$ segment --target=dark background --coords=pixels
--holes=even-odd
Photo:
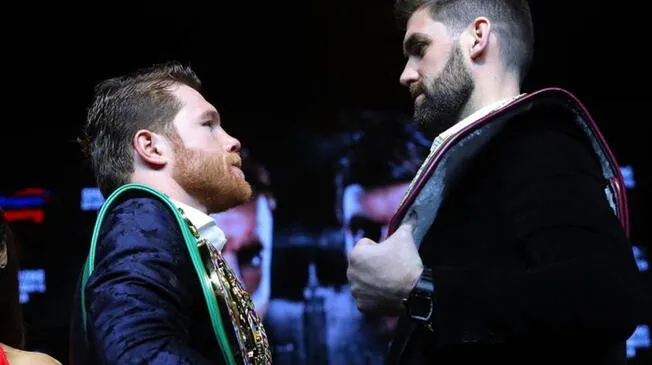
[[[329,165],[338,146],[337,133],[349,127],[336,122],[333,116],[342,111],[368,108],[411,113],[407,90],[397,82],[404,61],[401,50],[402,33],[395,27],[390,1],[352,0],[315,0],[302,2],[227,2],[204,4],[181,3],[119,6],[109,2],[76,6],[54,3],[43,5],[27,4],[3,11],[4,116],[0,133],[1,172],[0,195],[9,195],[24,187],[42,187],[49,191],[45,222],[37,226],[28,222],[15,222],[22,245],[23,267],[46,268],[48,294],[34,296],[26,306],[31,346],[46,350],[65,362],[69,300],[87,247],[95,213],[79,211],[80,188],[95,185],[90,171],[83,163],[74,141],[84,120],[93,85],[104,78],[156,62],[175,59],[191,64],[204,83],[205,96],[221,111],[225,127],[270,168],[278,202],[276,226],[334,226],[332,177]],[[592,114],[620,164],[634,167],[637,186],[629,192],[633,243],[649,251],[650,180],[648,135],[642,131],[649,121],[647,80],[649,38],[641,3],[531,1],[536,35],[535,61],[524,91],[550,86],[563,87],[579,97]]]

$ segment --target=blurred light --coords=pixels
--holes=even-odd
[[[17,197],[8,197],[0,196],[0,207],[5,208],[12,209],[19,208],[42,207],[45,203],[45,198],[37,196]]]
[[[647,325],[639,325],[635,330],[631,337],[626,341],[627,353],[627,358],[631,359],[635,357],[637,349],[651,348],[651,341],[650,337],[649,328]]]
[[[82,189],[81,194],[81,211],[95,211],[99,210],[104,201],[104,199],[98,187],[87,187]]]
[[[633,246],[633,251],[634,255],[638,268],[640,272],[644,272],[648,270],[649,264],[643,250],[636,246]]]
[[[8,196],[0,196],[0,206],[4,211],[5,218],[9,221],[21,221],[30,220],[36,223],[42,223],[44,219],[45,214],[43,209],[47,201],[49,194],[45,189],[39,188],[26,188],[17,191]]]
[[[626,188],[634,188],[636,185],[634,175],[634,171],[632,166],[621,166],[620,169],[624,182]]]
[[[19,270],[19,283],[20,303],[28,303],[30,294],[35,293],[46,293],[45,275],[45,271],[42,269],[31,269],[27,270]]]
[[[37,224],[41,224],[44,220],[44,210],[40,209],[23,209],[21,210],[5,210],[4,213],[5,219],[10,222],[21,221],[26,221],[30,220]]]

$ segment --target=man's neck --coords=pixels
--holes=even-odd
[[[170,198],[187,205],[192,207],[200,211],[205,214],[208,214],[208,209],[203,205],[196,199],[191,196],[180,186],[175,182],[167,189],[168,193],[166,193]]]
[[[186,192],[175,180],[165,176],[146,176],[143,174],[135,174],[131,177],[131,182],[134,183],[146,185],[158,190],[165,194],[172,199],[192,207],[206,214],[207,214],[208,209],[197,200]]]
[[[503,74],[499,76],[491,75],[487,76],[483,79],[479,79],[471,96],[460,117],[460,121],[480,110],[505,100],[516,97],[521,93],[518,80],[513,74]]]

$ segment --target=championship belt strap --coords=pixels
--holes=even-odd
[[[261,319],[257,314],[250,294],[244,289],[234,273],[222,256],[220,251],[210,244],[207,239],[200,237],[199,232],[180,207],[179,212],[183,217],[197,243],[196,247],[199,251],[213,291],[221,303],[219,307],[224,315],[231,319],[233,332],[227,332],[231,347],[239,349],[238,354],[239,363],[249,365],[264,365],[271,364],[272,358],[267,337]]]
[[[403,222],[408,215],[416,214],[418,220],[414,233],[416,245],[420,246],[423,237],[435,218],[445,194],[445,185],[463,171],[463,162],[475,156],[488,141],[499,132],[504,125],[511,117],[529,109],[536,103],[544,103],[562,105],[575,113],[577,126],[582,129],[589,139],[602,167],[603,176],[609,181],[609,185],[605,190],[606,197],[614,213],[619,219],[628,237],[629,235],[629,222],[626,193],[623,178],[615,158],[598,128],[587,110],[576,97],[567,91],[559,88],[547,88],[530,94],[518,97],[502,105],[483,117],[435,138],[430,154],[426,159],[410,185],[389,224],[389,234],[393,233]]]

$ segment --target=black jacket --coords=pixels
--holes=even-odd
[[[552,364],[571,363],[594,364],[625,364],[625,343],[639,322],[641,285],[631,246],[620,222],[610,207],[605,196],[606,181],[587,137],[571,118],[577,117],[563,106],[540,105],[513,116],[502,132],[491,140],[465,167],[463,174],[449,186],[437,217],[420,246],[420,252],[424,265],[433,269],[435,313],[434,332],[420,326],[409,339],[401,364],[474,364],[487,363]],[[409,319],[402,317],[400,327],[405,325]],[[407,341],[399,336],[394,344]]]

